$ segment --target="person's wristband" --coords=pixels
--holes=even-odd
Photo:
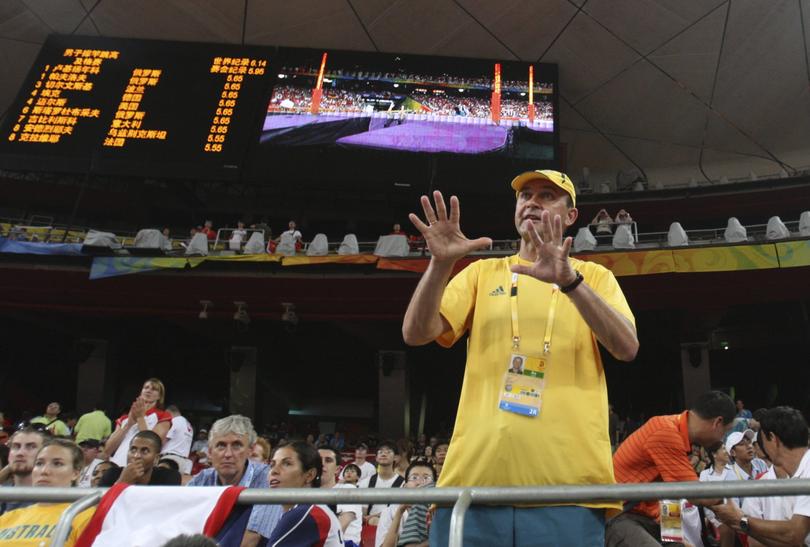
[[[584,277],[579,271],[575,271],[576,277],[574,281],[564,287],[560,287],[560,291],[564,294],[569,293],[575,289],[584,281]]]

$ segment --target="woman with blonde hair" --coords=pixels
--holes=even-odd
[[[11,511],[0,516],[0,530],[5,531],[0,536],[0,546],[31,547],[47,544],[63,512],[69,507],[70,503],[38,503]],[[55,438],[45,442],[36,455],[32,473],[32,486],[37,487],[69,487],[76,486],[84,464],[83,452],[74,442],[65,439]],[[70,533],[65,545],[69,547],[73,546],[94,513],[96,508],[90,508],[81,513],[74,519]]]
[[[110,460],[120,467],[125,467],[127,463],[127,455],[132,438],[140,431],[147,430],[154,431],[161,439],[164,444],[171,425],[172,416],[163,409],[165,398],[165,388],[162,382],[156,378],[149,378],[144,383],[140,393],[131,406],[129,412],[116,420],[116,428],[106,442],[105,449],[110,456]]]

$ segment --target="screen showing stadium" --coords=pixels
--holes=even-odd
[[[431,153],[472,154],[492,154],[538,160],[555,160],[557,137],[557,65],[494,61],[474,59],[280,48],[276,61],[273,87],[260,137],[262,146],[320,145]]]
[[[271,80],[271,48],[54,35],[46,40],[0,132],[0,166],[10,169],[28,169],[111,174],[227,178],[237,172],[251,143],[255,142]]]

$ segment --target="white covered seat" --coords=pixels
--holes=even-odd
[[[779,216],[773,216],[768,221],[766,228],[766,239],[771,240],[776,240],[788,238],[790,237],[790,232],[781,220]]]
[[[575,252],[589,251],[594,249],[597,245],[597,240],[588,227],[580,227],[574,239],[573,246]]]
[[[208,256],[208,238],[206,234],[200,232],[195,234],[191,239],[185,250],[185,255],[197,255]]]
[[[234,230],[231,237],[228,242],[229,250],[236,251],[240,251],[243,242],[245,233],[239,230]]]
[[[89,230],[86,235],[82,245],[94,247],[107,247],[113,249],[120,249],[121,245],[118,241],[114,233],[97,231],[95,230]]]
[[[688,237],[685,231],[679,222],[673,222],[670,226],[668,233],[667,239],[669,247],[685,246],[689,245]]]
[[[810,237],[810,211],[805,211],[801,213],[799,221],[799,232],[801,236],[806,237]]]
[[[289,256],[294,256],[296,253],[295,243],[295,239],[292,234],[286,232],[281,235],[279,243],[276,249],[276,254],[279,254]]]
[[[261,232],[252,232],[244,248],[244,254],[261,254],[265,252],[265,243],[264,234]]]
[[[727,226],[724,233],[724,238],[726,242],[733,243],[748,241],[746,228],[742,225],[736,217],[732,217],[728,219]]]
[[[136,248],[149,249],[159,249],[164,248],[164,240],[165,238],[159,230],[155,229],[143,229],[138,231],[134,241],[134,245]]]
[[[338,255],[354,255],[359,254],[359,247],[357,239],[355,234],[346,234],[338,249]]]
[[[328,253],[328,242],[327,237],[324,233],[319,233],[314,236],[307,249],[306,254],[308,256],[326,256]]]
[[[374,255],[384,257],[404,257],[409,255],[409,247],[407,237],[403,235],[386,235],[380,237],[375,248]]]
[[[632,232],[631,226],[627,224],[618,224],[616,227],[612,242],[614,248],[619,249],[631,249],[635,248],[635,239]]]

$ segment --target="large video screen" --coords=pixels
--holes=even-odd
[[[0,131],[0,167],[102,174],[227,178],[236,176],[259,130],[271,79],[271,48],[54,35],[47,39]]]
[[[281,48],[276,58],[276,71],[260,139],[262,147],[316,145],[431,153],[470,154],[489,154],[536,160],[555,160],[558,139],[557,92],[557,65],[491,61],[472,59]]]

